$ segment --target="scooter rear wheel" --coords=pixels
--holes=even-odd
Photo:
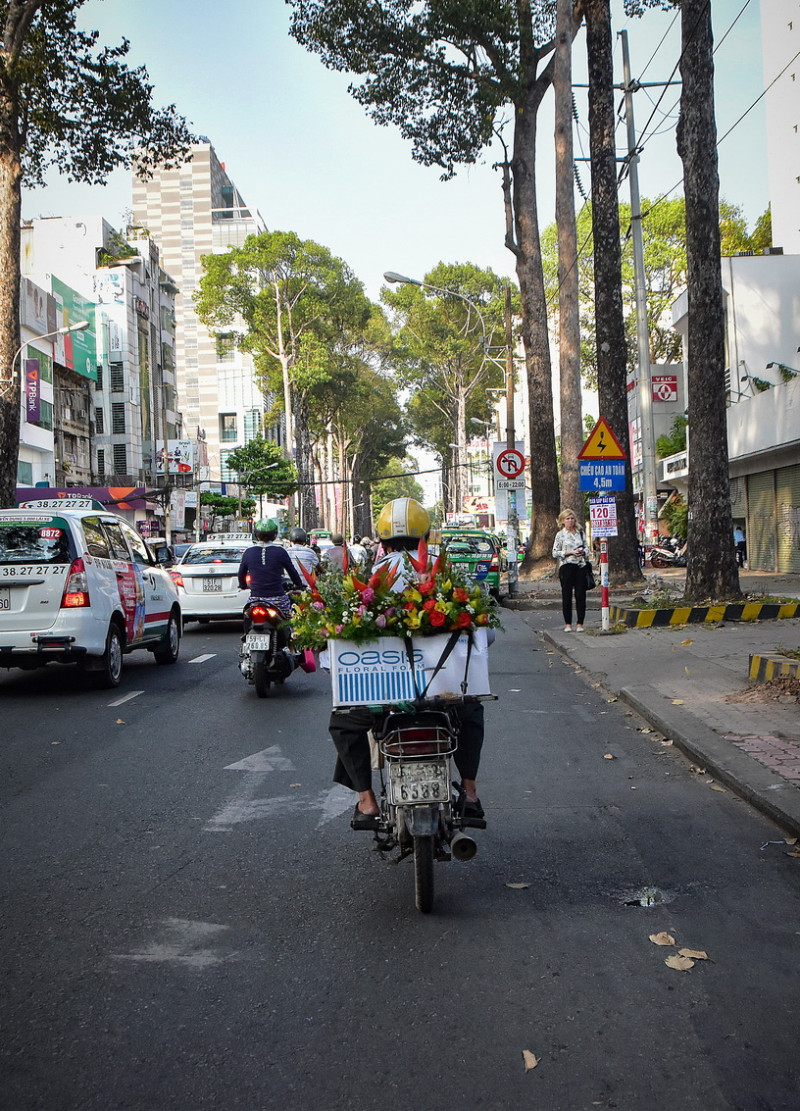
[[[264,698],[269,695],[270,685],[270,680],[267,674],[267,670],[265,662],[261,661],[253,664],[253,680],[256,693],[259,698]]]
[[[656,568],[663,568],[667,566],[667,561],[665,560],[660,555],[651,554],[651,565]]]
[[[414,840],[415,903],[418,910],[423,913],[428,913],[432,910],[434,890],[433,868],[434,864],[434,849],[432,836],[416,836]]]

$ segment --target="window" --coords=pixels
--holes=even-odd
[[[20,486],[30,487],[33,483],[32,464],[29,462],[18,461],[17,474],[17,481]]]
[[[124,522],[120,522],[120,527],[130,547],[133,557],[134,563],[141,566],[152,566],[152,561],[146,544],[137,532]]]
[[[99,478],[104,478],[106,472],[105,457],[106,453],[104,449],[98,449],[97,454],[97,470]]]
[[[95,430],[97,434],[103,434],[105,430],[104,425],[104,410],[100,407],[95,407]]]
[[[128,467],[127,460],[127,447],[123,444],[113,445],[113,457],[114,473],[121,475],[127,474]]]
[[[219,413],[220,442],[229,442],[237,440],[237,421],[235,413]]]
[[[103,364],[97,364],[96,371],[97,369],[97,377],[95,385],[95,391],[102,392],[104,385],[104,368]]]
[[[101,558],[111,558],[111,552],[107,538],[101,526],[99,518],[93,517],[83,518],[82,526],[88,553],[93,556]]]
[[[126,430],[125,413],[125,403],[114,402],[112,405],[112,434],[124,434]]]
[[[44,400],[40,400],[40,420],[37,422],[31,422],[42,428],[49,430],[53,429],[53,404]]]
[[[120,526],[117,522],[104,521],[103,524],[110,546],[113,558],[130,562],[130,555],[124,541],[123,535]]]
[[[217,361],[225,363],[233,362],[236,349],[236,340],[234,334],[229,333],[216,335],[216,355]]]
[[[248,443],[260,435],[262,430],[262,414],[260,409],[252,409],[245,412],[244,419],[244,435],[245,443]]]
[[[124,392],[124,373],[121,365],[114,364],[110,368],[110,386],[112,392]]]
[[[228,457],[231,453],[230,449],[226,451],[220,450],[220,476],[222,482],[239,482],[238,473],[233,471],[228,464]]]

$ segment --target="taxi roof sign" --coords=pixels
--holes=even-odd
[[[578,455],[578,460],[625,460],[627,455],[612,431],[605,418],[601,415]]]

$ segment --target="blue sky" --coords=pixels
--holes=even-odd
[[[490,168],[495,156],[489,150],[483,164],[461,170],[454,182],[440,183],[438,171],[414,164],[408,146],[394,130],[375,126],[347,91],[347,77],[329,71],[288,36],[289,10],[282,0],[230,0],[224,5],[198,5],[196,0],[90,0],[82,10],[84,25],[100,30],[109,45],[126,35],[131,41],[130,63],[147,65],[157,104],[175,103],[197,134],[208,136],[248,204],[259,210],[270,230],[291,230],[325,245],[349,263],[372,297],[377,298],[385,269],[421,277],[439,262],[471,262],[513,277],[513,259],[503,245],[504,223],[499,175]],[[748,111],[763,89],[758,0],[713,0],[715,40],[718,44],[743,7],[743,14],[716,53],[718,135],[722,136],[742,115],[746,116],[719,148],[722,196],[742,208],[750,227],[768,205],[763,103]],[[23,191],[24,217],[100,214],[120,228],[131,202],[130,175],[118,172],[104,188],[70,184],[53,171],[46,187]],[[614,0],[615,30],[628,29],[633,74],[644,82],[666,81],[672,74],[679,54],[679,16],[658,12],[630,22],[621,17],[621,2]],[[667,91],[650,123],[640,166],[640,193],[650,199],[680,183],[681,171],[674,140],[679,88]],[[539,202],[542,227],[552,221],[554,210],[551,94],[539,117]],[[647,124],[662,89],[646,88],[635,95],[635,118],[639,131]],[[588,153],[586,95],[578,89],[579,137]],[[576,44],[574,81],[581,81],[583,35]],[[620,150],[626,141],[623,123],[617,133]],[[588,191],[588,163],[580,173]],[[617,43],[614,67],[621,61]]]

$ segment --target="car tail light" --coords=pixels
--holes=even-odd
[[[176,586],[184,587],[184,582],[182,574],[178,571],[174,570],[170,570],[170,575],[172,579]]]
[[[69,570],[61,602],[61,608],[71,608],[88,607],[90,603],[87,578],[84,564],[82,558],[76,558],[72,563]]]
[[[491,557],[490,568],[491,571],[497,571],[499,568],[499,559],[497,553],[496,553]]]

